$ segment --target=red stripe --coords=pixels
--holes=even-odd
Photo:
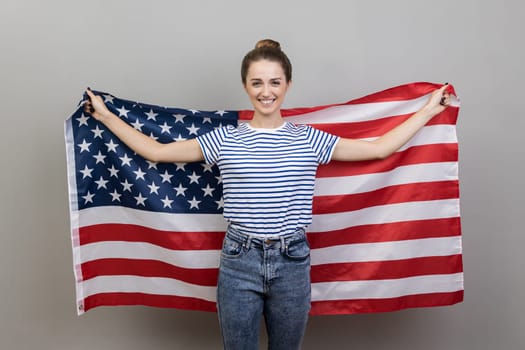
[[[438,84],[423,82],[417,82],[394,87],[378,92],[367,95],[361,98],[355,99],[348,103],[355,104],[381,102],[398,101],[409,100],[417,98],[430,93],[442,86],[442,84]],[[455,95],[455,90],[451,84],[446,90]]]
[[[171,278],[194,284],[205,286],[217,286],[217,268],[199,269],[195,269],[183,268],[160,261],[154,260],[113,258],[108,258],[95,260],[83,263],[81,266],[83,280],[88,280],[97,276],[118,275],[130,275],[148,277],[156,277]]]
[[[101,293],[90,296],[84,299],[83,312],[87,311],[98,306],[113,306],[136,305],[140,305],[156,307],[171,308],[215,312],[216,310],[216,303],[195,298],[169,295],[159,295],[140,293],[117,293]]]
[[[459,198],[459,184],[457,180],[451,181],[441,181],[396,185],[362,193],[343,195],[315,196],[313,200],[313,214],[327,214],[331,213],[352,211],[374,206],[407,202],[436,200],[456,198]]]
[[[309,315],[327,315],[364,313],[379,312],[386,312],[399,310],[407,308],[424,307],[443,306],[455,304],[463,301],[464,295],[464,291],[455,291],[457,292],[420,294],[386,299],[366,299],[346,300],[324,301],[314,301]],[[176,308],[190,310],[216,312],[216,303],[194,298],[164,295],[155,295],[140,293],[102,293],[90,296],[84,299],[83,312],[99,306],[111,306],[140,305],[167,308]]]
[[[397,152],[385,159],[381,160],[358,161],[354,162],[349,167],[348,162],[337,161],[333,161],[328,164],[319,166],[316,177],[325,177],[348,176],[368,174],[388,171],[404,165],[408,165],[443,162],[457,162],[458,158],[458,146],[455,142],[450,144],[439,144],[415,146],[409,148],[403,151]]]
[[[462,262],[462,258],[459,253],[458,255],[425,257],[388,261],[366,262],[344,263],[316,265],[312,266],[311,275],[312,283],[323,282],[345,281],[368,280],[394,279],[425,275],[444,274],[451,274],[463,272]]]
[[[98,242],[111,241],[147,242],[164,248],[182,250],[207,250],[220,249],[225,232],[176,232],[157,230],[147,227],[128,224],[100,224],[82,227],[79,231],[80,245]]]
[[[348,244],[359,243],[384,242],[415,239],[458,236],[461,234],[460,219],[458,216],[453,218],[447,218],[399,222],[356,226],[338,230],[314,233],[308,233],[308,239],[312,249]]]
[[[318,129],[341,137],[358,139],[359,138],[364,138],[379,137],[400,124],[410,117],[412,114],[408,115],[394,116],[373,120],[356,122],[338,123],[325,123],[321,124],[311,123],[306,123]],[[454,125],[457,118],[457,112],[447,109],[447,110],[436,116],[426,124],[427,126],[436,125]]]
[[[311,315],[327,315],[384,312],[395,311],[408,308],[425,307],[443,306],[455,304],[463,301],[464,295],[464,290],[446,293],[436,293],[420,294],[384,299],[366,299],[346,300],[324,301],[318,301],[312,302],[312,308],[310,312]]]

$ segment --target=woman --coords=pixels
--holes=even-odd
[[[190,140],[162,144],[134,129],[108,110],[100,97],[87,90],[90,99],[84,108],[137,153],[149,160],[157,162],[189,162],[204,161],[209,164],[217,164],[223,180],[224,216],[229,224],[222,248],[217,294],[217,306],[225,349],[257,349],[259,324],[263,314],[266,324],[270,349],[298,349],[302,341],[310,307],[310,270],[309,249],[304,230],[312,221],[312,200],[317,166],[333,160],[352,161],[384,158],[395,152],[435,115],[443,111],[450,104],[446,85],[434,91],[424,107],[400,125],[374,141],[368,141],[340,138],[307,126],[294,125],[283,120],[280,109],[292,79],[292,70],[290,62],[278,43],[272,40],[261,40],[243,59],[241,70],[242,82],[254,109],[253,119],[236,127],[230,126],[220,128]]]

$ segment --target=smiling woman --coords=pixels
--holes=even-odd
[[[278,42],[269,39],[265,39],[258,42],[255,48],[247,54],[243,60],[241,68],[241,75],[243,84],[246,91],[255,110],[253,118],[250,122],[251,126],[257,128],[275,128],[281,126],[284,122],[280,113],[280,109],[285,97],[287,91],[291,83],[291,77],[292,69],[291,64],[286,54],[282,51]]]
[[[100,121],[133,150],[149,160],[168,162],[188,162],[204,160],[208,165],[217,165],[223,181],[224,217],[228,223],[220,262],[217,292],[217,307],[225,349],[257,349],[259,324],[264,314],[270,349],[300,349],[310,309],[310,248],[304,231],[312,222],[312,205],[316,172],[319,165],[335,160],[349,161],[384,158],[400,148],[435,115],[441,112],[448,106],[450,97],[446,85],[434,91],[424,106],[405,121],[374,141],[342,138],[306,125],[297,125],[282,119],[281,107],[291,82],[292,67],[289,60],[275,40],[261,40],[243,59],[241,73],[243,85],[255,110],[251,122],[220,127],[191,139],[163,144],[139,132],[108,110],[101,98],[88,90],[89,102],[85,104],[86,111]]]

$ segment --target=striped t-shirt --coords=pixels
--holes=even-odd
[[[238,127],[227,126],[197,137],[207,164],[217,164],[220,171],[223,183],[224,209],[223,215],[231,226],[242,232],[250,234],[284,234],[293,232],[299,228],[304,228],[312,222],[312,203],[315,181],[315,176],[318,165],[328,163],[332,156],[338,137],[305,125],[297,125],[287,122],[277,129],[254,129],[247,123],[241,123]]]

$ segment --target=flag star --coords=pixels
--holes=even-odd
[[[150,189],[150,194],[155,193],[158,195],[159,193],[158,194],[158,189],[161,187],[157,186],[156,185],[153,181],[152,181],[151,185],[147,185]]]
[[[189,135],[194,134],[198,136],[198,135],[197,131],[201,128],[195,127],[194,123],[192,123],[191,127],[187,127],[185,128],[189,131]]]
[[[100,149],[97,155],[93,155],[93,158],[97,159],[96,160],[96,164],[100,163],[105,164],[105,160],[106,156],[101,154]]]
[[[118,144],[114,143],[112,139],[111,139],[109,143],[105,143],[106,147],[107,146],[108,150],[109,151],[107,152],[112,151],[116,153],[117,152],[116,149],[118,146]]]
[[[109,167],[108,170],[110,173],[110,177],[111,177],[115,176],[114,177],[118,178],[118,173],[120,170],[115,168],[113,164],[110,169]]]
[[[100,129],[98,125],[96,125],[96,128],[91,130],[94,134],[94,138],[100,137],[101,139],[102,137],[102,132],[103,134],[104,130]]]
[[[224,207],[224,200],[222,196],[221,199],[219,201],[215,201],[215,204],[216,202],[218,207],[217,209],[225,208]]]
[[[113,102],[114,97],[108,94],[104,94],[106,95],[103,95],[104,99],[104,102],[106,103],[110,102],[108,103],[113,103],[114,101]]]
[[[130,184],[126,178],[125,181],[121,183],[123,187],[123,191],[127,191],[131,192],[131,188],[133,185],[131,182]]]
[[[138,196],[134,197],[137,202],[136,205],[141,205],[145,206],[145,200],[147,199],[146,197],[142,197],[141,193],[140,192]]]
[[[166,208],[171,208],[171,204],[173,203],[173,200],[169,199],[170,198],[166,195],[164,199],[161,199],[161,200],[163,203],[163,207]]]
[[[164,124],[163,125],[159,125],[161,129],[161,133],[165,133],[170,134],[171,125],[170,127],[167,123],[168,122],[164,122]]]
[[[89,148],[91,144],[92,143],[87,143],[85,139],[82,140],[84,141],[80,144],[77,145],[81,148],[80,153],[84,152],[82,151],[86,151],[89,152],[90,151]]]
[[[119,157],[119,158],[122,162],[122,166],[126,165],[131,166],[131,164],[132,158],[129,158],[125,152],[124,157]]]
[[[154,110],[150,109],[150,111],[144,114],[148,115],[147,116],[147,120],[153,119],[152,120],[156,121],[156,116],[159,114],[152,111]]]
[[[146,161],[148,164],[148,169],[155,168],[153,169],[157,169],[157,164],[159,163],[151,161]]]
[[[204,192],[204,197],[208,195],[212,197],[213,197],[213,191],[216,189],[209,186],[211,185],[207,184],[206,188],[204,188],[200,189]]]
[[[187,163],[174,163],[176,166],[176,170],[180,170],[185,171],[185,167]]]
[[[140,168],[136,171],[132,171],[136,174],[136,179],[137,181],[140,177],[143,180],[145,180],[144,175],[147,173],[143,172]]]
[[[158,174],[161,176],[163,184],[165,182],[166,182],[170,183],[171,179],[172,176],[173,178],[173,175],[169,174],[167,170],[165,170],[164,174]]]
[[[201,164],[203,167],[203,172],[204,172],[208,171],[213,173],[212,166],[213,168],[213,165],[204,163],[201,163]]]
[[[217,179],[217,184],[221,184],[222,182],[222,178],[223,177],[219,176],[214,177]]]
[[[173,114],[173,117],[175,117],[175,122],[179,122],[184,123],[184,121],[185,115],[181,114]]]
[[[97,185],[97,190],[103,188],[107,189],[106,185],[109,181],[102,178],[104,177],[100,176],[99,180],[95,181],[95,182]]]
[[[190,180],[190,184],[195,182],[196,183],[198,184],[198,179],[199,181],[200,176],[199,176],[194,172],[193,171],[192,175],[187,175],[187,176]]]
[[[89,117],[85,116],[83,112],[80,117],[76,119],[79,123],[79,126],[85,125],[88,126],[87,122],[89,119]]]
[[[221,116],[221,117],[228,112],[225,111],[223,110],[219,110],[214,113],[217,114]]]
[[[182,141],[186,140],[183,136],[182,138],[182,134],[178,134],[180,135],[176,138],[173,138],[173,140],[178,141]]]
[[[112,198],[112,202],[113,201],[121,202],[120,201],[121,194],[120,194],[115,190],[111,193],[110,194]]]
[[[200,111],[193,109],[189,109],[190,113],[191,111],[193,115],[198,114],[196,113],[200,113]]]
[[[92,177],[91,172],[95,169],[90,169],[86,164],[85,167],[82,171],[81,169],[80,171],[83,175],[83,179],[87,177]]]
[[[121,108],[117,108],[118,113],[119,111],[119,116],[121,117],[125,117],[127,118],[128,117],[127,113],[131,111],[129,110],[127,110],[123,105]]]
[[[201,123],[205,124],[203,123],[208,123],[212,124],[211,118],[209,117],[205,117],[204,119],[203,117],[203,122]]]
[[[138,118],[137,118],[135,122],[130,124],[137,130],[140,131],[142,131],[141,127],[145,125],[142,122],[141,124]]]
[[[185,196],[185,191],[188,189],[184,187],[183,188],[182,183],[180,183],[178,187],[174,188],[176,190],[177,194],[176,194],[177,196],[182,195],[180,196]]]
[[[157,138],[151,131],[149,137],[155,140],[158,140],[158,136]]]
[[[188,203],[190,203],[190,209],[194,208],[199,209],[199,203],[201,203],[201,201],[196,200],[195,195],[192,200],[188,200]]]
[[[91,203],[93,203],[93,198],[95,195],[96,194],[91,194],[89,190],[88,193],[84,196],[81,197],[85,200],[85,203],[83,204],[86,204],[90,202]]]

